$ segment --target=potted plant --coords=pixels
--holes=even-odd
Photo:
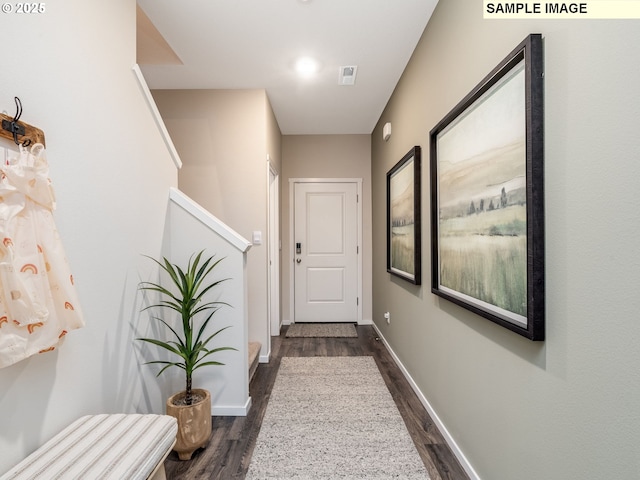
[[[222,259],[215,260],[213,255],[202,262],[203,250],[190,258],[186,270],[164,258],[162,262],[150,257],[156,263],[167,273],[170,280],[170,286],[166,287],[152,282],[140,282],[139,289],[160,293],[160,302],[145,307],[143,311],[153,308],[178,312],[181,320],[181,327],[173,328],[165,319],[158,317],[151,317],[164,325],[170,339],[140,338],[136,339],[164,348],[179,358],[173,360],[154,360],[146,363],[164,365],[157,377],[170,367],[177,367],[185,371],[186,389],[170,397],[166,402],[167,414],[175,417],[179,423],[176,444],[174,448],[181,460],[189,460],[193,452],[207,444],[211,433],[211,395],[206,389],[192,389],[192,380],[193,372],[201,367],[225,364],[211,359],[211,355],[226,350],[237,350],[232,347],[220,347],[212,348],[208,345],[216,336],[229,327],[224,327],[209,335],[206,330],[215,312],[226,302],[202,300],[214,287],[229,279],[211,280],[209,276]],[[199,327],[196,326],[196,317],[204,318]]]

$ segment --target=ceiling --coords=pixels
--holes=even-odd
[[[394,89],[436,5],[437,0],[137,0],[150,22],[144,31],[158,30],[146,49],[155,51],[156,55],[139,55],[139,62],[150,89],[265,89],[283,134],[367,134],[371,133]],[[294,67],[297,59],[303,56],[313,57],[319,64],[319,71],[312,78],[300,78]],[[354,86],[338,85],[340,67],[357,65],[357,76]],[[167,55],[157,55],[162,49]]]

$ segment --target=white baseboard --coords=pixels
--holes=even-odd
[[[259,359],[259,363],[269,363],[270,359],[270,352],[265,355],[260,355]]]
[[[407,370],[375,324],[374,322],[373,326],[380,338],[416,394],[443,436],[447,444],[460,463],[462,467],[469,476],[471,480],[481,480],[480,478],[470,463],[449,432],[444,424],[417,385]]]
[[[244,406],[212,406],[212,416],[247,416],[249,410],[252,402],[251,397],[249,397],[246,402]]]

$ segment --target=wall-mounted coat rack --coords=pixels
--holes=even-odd
[[[18,145],[26,146],[37,143],[45,145],[45,139],[44,132],[40,129],[20,121],[19,120],[22,114],[22,105],[19,97],[14,97],[16,104],[16,113],[13,118],[1,113],[0,114],[1,124],[0,133],[0,137],[6,138],[13,141]]]

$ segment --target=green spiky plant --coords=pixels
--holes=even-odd
[[[218,309],[228,303],[217,301],[203,302],[203,298],[207,292],[228,279],[223,279],[205,283],[209,275],[223,259],[214,260],[214,255],[200,262],[204,251],[200,251],[194,258],[192,254],[185,271],[164,257],[162,262],[150,257],[157,264],[168,274],[171,280],[171,287],[167,288],[152,282],[141,282],[138,287],[143,290],[158,292],[161,296],[159,303],[147,306],[142,311],[152,308],[169,309],[179,313],[182,323],[182,330],[181,334],[164,320],[158,317],[152,317],[166,326],[172,333],[175,339],[164,341],[152,338],[137,338],[137,340],[157,345],[180,357],[175,361],[156,360],[145,363],[165,365],[156,376],[161,374],[167,369],[174,366],[183,369],[186,375],[185,405],[193,405],[192,376],[194,371],[204,366],[225,365],[221,362],[210,360],[204,361],[211,355],[226,350],[238,350],[232,347],[219,347],[210,349],[208,345],[218,334],[230,327],[223,327],[207,337],[205,333],[207,326]],[[206,317],[196,332],[195,317],[203,313]]]

